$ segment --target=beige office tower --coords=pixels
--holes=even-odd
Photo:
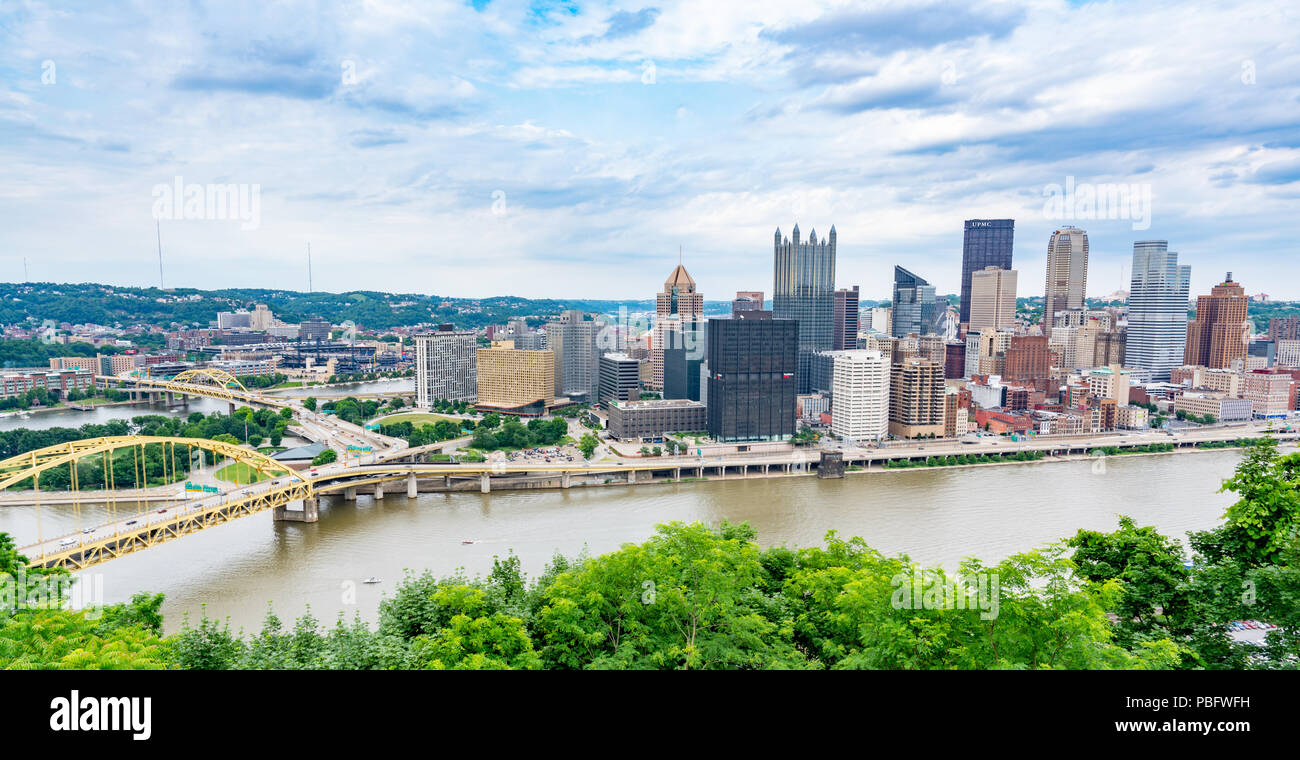
[[[971,272],[971,300],[968,332],[978,332],[984,329],[998,329],[1015,327],[1017,271],[994,267],[987,267],[981,271]]]
[[[1054,232],[1050,238],[1047,258],[1044,311],[1042,323],[1045,329],[1053,324],[1053,315],[1060,311],[1084,308],[1085,302],[1088,261],[1088,237],[1086,232],[1076,227],[1065,227]]]
[[[656,295],[656,318],[651,355],[653,372],[651,386],[657,389],[663,389],[664,371],[664,350],[670,343],[679,344],[684,323],[690,331],[698,328],[697,323],[703,320],[704,302],[702,293],[696,292],[696,284],[682,264],[678,264],[666,281],[663,290]]]
[[[913,438],[931,435],[941,438],[945,433],[945,388],[944,365],[916,357],[909,357],[901,363],[893,364],[890,383],[891,398],[889,420],[889,433],[898,437]]]
[[[987,328],[975,333],[968,333],[966,337],[965,376],[970,377],[974,375],[1003,375],[1005,367],[1005,356],[1015,332],[1008,330],[996,330]]]
[[[554,353],[549,350],[518,350],[513,348],[493,346],[492,348],[480,348],[477,352],[477,407],[519,414],[540,414],[553,404],[555,396],[555,366]]]

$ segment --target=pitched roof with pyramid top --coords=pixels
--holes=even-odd
[[[665,282],[665,291],[669,290],[675,287],[680,291],[693,292],[696,284],[682,264],[678,264]]]

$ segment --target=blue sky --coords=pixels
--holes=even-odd
[[[838,230],[838,285],[860,285],[866,298],[888,298],[893,264],[901,264],[949,292],[957,291],[963,219],[1014,217],[1020,296],[1041,295],[1046,243],[1064,222],[1045,209],[1045,188],[1066,183],[1137,185],[1150,191],[1150,228],[1138,231],[1128,219],[1076,219],[1091,235],[1090,295],[1121,289],[1134,239],[1166,239],[1193,268],[1193,292],[1204,292],[1228,270],[1251,291],[1300,300],[1296,223],[1300,209],[1300,8],[1293,3],[988,1],[868,2],[409,2],[374,0],[334,3],[195,1],[168,3],[3,3],[0,16],[0,278],[21,281],[25,257],[32,280],[157,284],[155,187],[175,183],[257,186],[258,220],[168,217],[160,221],[168,286],[306,288],[306,245],[312,245],[317,290],[372,289],[475,296],[644,298],[658,290],[683,248],[685,262],[708,299],[727,299],[737,290],[771,290],[771,232]]]

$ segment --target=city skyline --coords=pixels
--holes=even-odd
[[[645,292],[641,282],[610,262],[641,260],[647,272],[670,268],[681,246],[696,278],[718,295],[761,286],[743,275],[776,220],[835,219],[841,238],[840,282],[861,285],[863,299],[884,300],[893,264],[928,273],[939,292],[958,292],[963,219],[1016,218],[1015,264],[1026,283],[1040,279],[1052,230],[1074,223],[1090,232],[1089,290],[1099,295],[1126,288],[1129,252],[1136,239],[1176,239],[1197,293],[1211,289],[1223,258],[1253,253],[1232,267],[1243,282],[1268,283],[1274,299],[1300,299],[1300,276],[1283,265],[1295,247],[1288,230],[1300,179],[1297,54],[1286,46],[1298,11],[1273,7],[1269,24],[1247,6],[933,2],[910,9],[716,5],[702,28],[690,7],[478,2],[462,7],[372,6],[363,11],[247,6],[257,25],[235,23],[238,12],[192,5],[163,19],[135,9],[107,15],[91,4],[67,13],[27,4],[0,11],[0,152],[12,175],[0,213],[8,243],[3,280],[58,281],[75,271],[79,280],[148,287],[158,283],[158,229],[167,286],[307,288],[307,245],[312,244],[313,290],[385,289],[398,270],[407,290],[463,296],[575,297],[573,278],[620,299]],[[189,188],[211,183],[258,189],[258,221],[186,218],[182,200]],[[1143,221],[1107,217],[1083,193],[1112,183],[1150,194]],[[1096,55],[1089,41],[1103,36],[1113,48],[1142,51],[1130,57]],[[181,186],[173,207],[160,209],[156,190]],[[1054,187],[1066,188],[1063,205],[1047,203]],[[1178,114],[1152,132],[1152,114]],[[147,55],[125,39],[150,39]]]

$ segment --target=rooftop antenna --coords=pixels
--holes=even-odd
[[[160,221],[156,221],[156,229],[158,249],[160,281],[160,290],[164,290],[163,279],[163,265],[160,232]]]
[[[23,258],[24,274],[24,281],[29,283],[28,267],[27,258],[25,257]]]
[[[311,256],[310,241],[307,244],[308,271],[309,283],[309,287],[308,292],[311,293],[312,291],[312,267]]]
[[[679,267],[682,263],[682,247],[679,243]]]

